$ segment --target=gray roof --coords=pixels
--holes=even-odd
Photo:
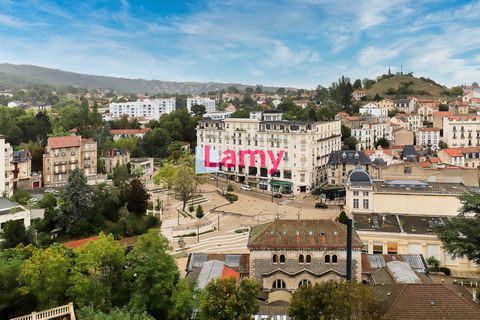
[[[13,158],[12,162],[14,163],[23,162],[29,161],[31,157],[30,152],[31,151],[25,150],[20,150],[18,151],[13,151]]]
[[[351,171],[348,177],[348,181],[349,181],[351,185],[370,185],[372,184],[372,180],[370,176],[367,171],[359,167],[357,167]]]
[[[418,154],[414,145],[405,145],[402,151],[402,152],[401,156],[403,160],[404,159],[410,156],[414,157],[415,157],[415,159]]]
[[[198,288],[202,289],[211,281],[220,277],[221,277],[224,267],[224,262],[216,260],[209,260],[211,261],[206,261],[203,265],[197,280]]]
[[[371,164],[370,158],[366,156],[363,152],[352,150],[338,150],[340,151],[335,151],[331,153],[329,159],[328,164],[332,165],[341,164],[348,164],[357,165],[355,164],[367,165]]]

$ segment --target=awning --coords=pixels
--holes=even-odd
[[[291,182],[279,181],[272,181],[270,182],[271,186],[278,187],[283,187],[281,186],[290,187],[292,186],[292,183]]]

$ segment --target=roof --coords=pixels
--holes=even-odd
[[[224,279],[232,277],[236,279],[237,283],[238,283],[240,276],[238,272],[226,266],[224,262],[216,260],[211,260],[204,263],[198,276],[197,281],[198,288],[205,288],[208,283],[215,279],[221,278]]]
[[[82,143],[82,140],[80,136],[62,136],[60,137],[52,137],[48,138],[48,147],[52,149],[61,148],[76,147],[80,147]]]
[[[409,264],[412,269],[417,272],[426,273],[428,268],[423,258],[420,254],[370,254],[362,253],[362,273],[370,273],[377,269],[383,268],[387,266],[387,262],[394,261],[403,261]]]
[[[445,152],[450,156],[453,157],[463,157],[464,154],[469,153],[480,153],[480,147],[462,147],[458,148],[448,148],[441,150]]]
[[[426,284],[405,284],[403,285],[381,286],[372,286],[374,293],[380,301],[380,310],[384,311],[384,315],[382,319],[401,320],[416,319],[425,319],[429,320],[446,319],[454,320],[461,319],[480,319],[480,308],[471,300],[471,295],[467,289],[458,285]]]
[[[435,117],[448,117],[453,116],[453,112],[447,111],[437,111],[432,113],[432,115]]]
[[[327,164],[333,165],[340,164],[350,164],[354,165],[358,164],[365,165],[371,164],[371,159],[364,154],[364,153],[360,151],[350,150],[342,150],[338,151],[335,151],[331,153]]]
[[[64,244],[66,247],[74,249],[75,248],[79,248],[83,246],[88,242],[97,240],[100,237],[96,236],[92,236],[92,237],[85,238],[71,241],[64,243]]]
[[[12,162],[14,163],[21,162],[25,162],[30,160],[31,159],[31,155],[30,151],[26,150],[20,150],[16,151],[13,151],[13,158]]]
[[[112,129],[110,130],[110,134],[115,135],[129,135],[144,134],[151,130],[150,128],[141,128],[139,129]]]
[[[418,131],[423,132],[436,132],[441,130],[438,128],[419,128]]]
[[[349,183],[355,185],[371,185],[372,180],[368,172],[359,167],[358,167],[353,170],[349,173],[348,179]]]
[[[418,154],[416,149],[414,145],[405,145],[402,151],[402,158],[406,158],[410,156],[415,156],[415,158]]]
[[[248,246],[249,250],[256,249],[302,249],[306,250],[311,249],[340,249],[346,247],[347,233],[347,226],[343,224],[329,220],[276,220],[271,222],[256,226],[251,229]],[[354,231],[353,238],[352,247],[357,248],[362,248],[362,242],[358,236]]]
[[[401,193],[432,194],[455,195],[459,195],[469,191],[463,184],[459,183],[451,183],[429,182],[421,180],[386,180],[384,181],[374,181],[373,183],[375,192],[378,193]]]
[[[249,254],[234,254],[236,253],[228,254],[206,253],[191,253],[189,255],[186,269],[187,273],[191,272],[195,269],[201,268],[206,261],[214,260],[223,261],[227,267],[231,268],[243,274],[249,274]]]
[[[435,235],[434,229],[438,226],[443,224],[449,218],[435,216],[413,215],[389,214],[374,214],[353,213],[354,227],[357,231],[364,232],[364,231],[375,232],[398,233],[409,234]]]

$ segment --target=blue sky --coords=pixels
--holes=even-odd
[[[449,86],[480,80],[480,1],[440,1],[376,0],[362,1],[292,0],[222,0],[188,1],[169,0],[143,1],[126,0],[118,1],[85,1],[0,0],[0,62],[37,65],[84,73],[136,78],[183,81],[221,81],[312,88],[319,84],[328,85],[342,75],[357,78],[374,77],[385,72],[390,67],[394,73],[403,65],[406,72],[413,71],[416,76],[426,76]]]

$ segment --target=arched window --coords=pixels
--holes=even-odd
[[[307,286],[311,285],[311,282],[307,279],[302,279],[299,283],[298,287]]]
[[[272,288],[275,289],[285,289],[286,287],[286,285],[284,281],[280,279],[276,279],[273,283]]]
[[[337,256],[336,255],[332,255],[332,263],[337,263]]]
[[[281,254],[280,257],[280,263],[285,263],[286,259],[284,254]]]
[[[304,263],[305,262],[304,257],[302,254],[300,255],[299,256],[299,260],[298,258],[299,263]]]
[[[277,264],[278,262],[278,256],[279,255],[275,254],[273,255],[273,259],[272,259],[274,264]]]
[[[330,255],[325,255],[325,263],[330,263]]]
[[[312,258],[310,254],[309,254],[307,255],[306,256],[306,263],[311,263],[312,262]]]

